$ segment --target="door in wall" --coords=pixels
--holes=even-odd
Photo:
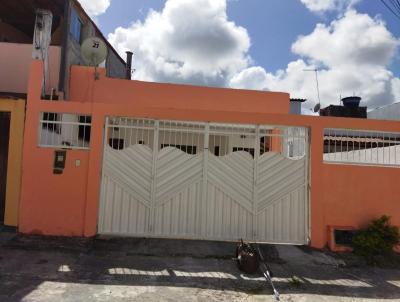
[[[11,116],[10,112],[0,112],[0,224],[3,224],[4,220],[5,205],[6,189],[7,174],[8,152],[9,143],[10,121]]]

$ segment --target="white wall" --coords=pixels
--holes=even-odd
[[[400,102],[399,102],[372,110],[368,113],[368,119],[390,120],[400,120]]]

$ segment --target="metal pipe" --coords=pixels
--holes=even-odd
[[[132,59],[133,53],[130,51],[126,51],[127,58],[126,61],[126,74],[125,78],[129,80],[131,80],[132,70]]]
[[[61,56],[60,69],[58,86],[58,90],[64,92],[64,98],[68,98],[68,88],[66,84],[67,78],[68,80],[67,72],[69,72],[67,65],[67,49],[69,41],[70,17],[69,19],[70,13],[70,9],[71,5],[70,0],[65,2],[64,9],[64,17],[62,22],[63,30],[62,28],[63,34],[61,45]]]

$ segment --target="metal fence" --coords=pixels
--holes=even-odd
[[[154,145],[154,133],[156,129],[158,133],[158,137],[157,141],[159,150],[166,147],[174,147],[183,151],[189,154],[196,154],[204,151],[206,139],[208,151],[217,156],[223,156],[232,152],[243,151],[248,152],[254,157],[257,149],[259,151],[258,156],[268,152],[278,152],[290,158],[303,157],[306,153],[308,134],[307,128],[302,128],[278,126],[225,124],[219,123],[190,122],[174,121],[160,121],[145,119],[139,119],[120,117],[108,118],[106,127],[107,131],[107,143],[114,149],[120,150],[136,144],[145,145],[152,149]]]
[[[329,128],[324,130],[324,162],[341,163],[347,163],[363,165],[394,166],[400,166],[400,133],[385,132],[377,131],[354,130],[346,129],[333,129]]]
[[[85,150],[90,149],[91,121],[91,116],[85,115],[60,113],[46,112],[42,112],[40,116],[39,125],[39,147],[58,148],[78,149]]]

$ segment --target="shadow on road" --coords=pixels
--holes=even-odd
[[[97,286],[128,286],[134,288],[144,287],[193,288],[205,290],[231,291],[251,295],[270,295],[272,291],[261,275],[249,276],[238,271],[234,259],[235,243],[200,241],[166,240],[156,239],[89,239],[55,238],[28,236],[16,236],[0,246],[0,301],[22,301],[46,284],[69,284],[80,285],[80,291],[88,290],[87,294]],[[325,264],[288,262],[280,258],[276,248],[270,245],[263,245],[262,249],[274,273],[274,282],[281,293],[321,295],[335,297],[350,297],[384,299],[400,299],[400,274],[398,270],[382,270],[375,268],[341,268]],[[79,294],[69,291],[70,296],[76,294],[78,299]],[[58,296],[55,290],[53,299]]]

